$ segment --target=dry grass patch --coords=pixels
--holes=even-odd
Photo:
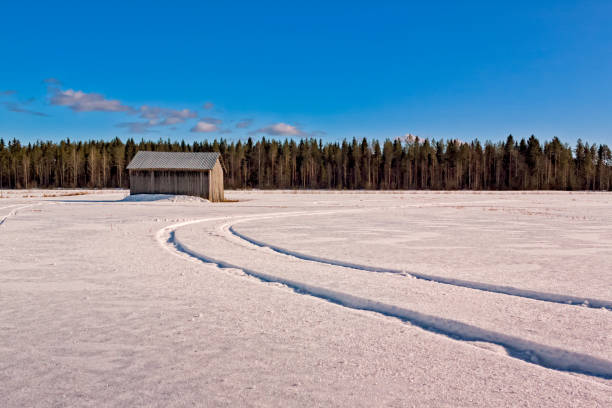
[[[90,193],[86,192],[75,192],[73,193],[69,193],[49,194],[43,194],[42,198],[43,197],[47,198],[50,197],[58,197],[75,196],[86,195]],[[32,197],[34,196],[30,196],[28,197]]]

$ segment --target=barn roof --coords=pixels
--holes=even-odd
[[[211,170],[214,166],[219,157],[219,153],[214,152],[202,153],[178,152],[166,152],[138,151],[126,169],[135,170]]]

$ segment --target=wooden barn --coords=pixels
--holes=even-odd
[[[223,201],[224,197],[223,174],[219,153],[156,152],[139,150],[127,167],[130,179],[130,194],[172,194],[197,196],[205,198],[211,201]]]

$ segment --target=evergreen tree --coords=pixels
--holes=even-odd
[[[505,142],[496,144],[488,141],[482,144],[477,140],[470,142],[410,139],[403,142],[398,139],[381,141],[367,139],[325,143],[315,139],[291,140],[262,139],[254,142],[250,137],[246,143],[221,140],[195,142],[191,144],[166,140],[136,142],[130,138],[124,143],[118,138],[108,141],[72,142],[69,138],[58,143],[40,141],[23,146],[18,139],[9,140],[8,145],[0,138],[0,188],[107,187],[129,187],[126,167],[138,150],[189,152],[215,151],[220,153],[227,188],[322,188],[345,189],[507,189],[612,190],[612,155],[608,146],[584,143],[579,139],[574,150],[555,137],[543,144],[534,136],[517,142],[511,134]]]

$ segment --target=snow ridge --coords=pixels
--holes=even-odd
[[[409,275],[417,279],[443,284],[464,287],[472,289],[531,299],[541,301],[594,308],[604,308],[608,310],[612,310],[612,301],[590,298],[535,291],[507,286],[496,285],[484,283],[437,276],[394,269],[377,267],[346,262],[309,255],[287,249],[266,243],[255,239],[237,231],[233,225],[229,225],[229,230],[233,235],[254,245],[265,248],[269,248],[274,251],[284,255],[292,256],[299,259],[360,270],[373,272]]]
[[[176,231],[177,227],[209,220],[197,220],[173,225],[159,230],[156,238],[166,249],[184,254],[206,263],[214,264],[223,269],[237,269],[254,278],[267,283],[281,283],[299,294],[311,296],[352,309],[368,311],[395,318],[419,327],[425,330],[460,341],[492,343],[503,347],[511,357],[544,367],[566,372],[579,373],[612,380],[612,362],[580,353],[573,352],[496,332],[484,329],[457,321],[424,314],[416,311],[316,286],[237,266],[222,260],[215,259],[195,250],[177,238]]]

